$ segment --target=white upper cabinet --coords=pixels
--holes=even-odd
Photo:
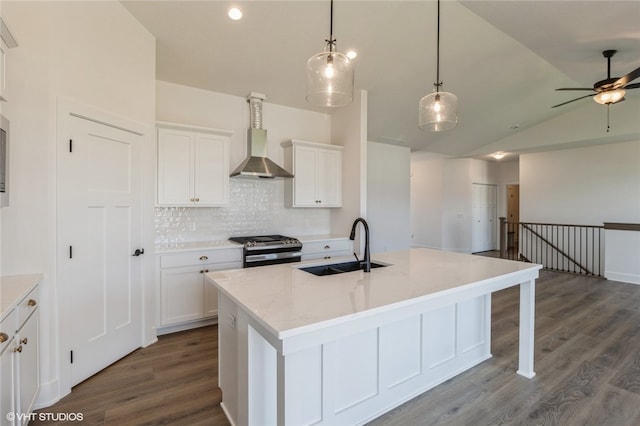
[[[6,79],[6,57],[8,49],[17,47],[18,45],[16,41],[3,19],[0,16],[0,101],[6,101],[5,97]]]
[[[229,146],[232,133],[227,131],[166,123],[158,123],[158,205],[177,206],[224,206],[229,204]]]
[[[342,147],[340,146],[295,140],[283,142],[285,162],[285,168],[294,174],[294,178],[285,182],[285,202],[288,207],[340,207],[342,203]]]

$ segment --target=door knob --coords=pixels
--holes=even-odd
[[[136,249],[133,255],[131,256],[139,256],[143,254],[144,254],[144,248],[140,249]]]

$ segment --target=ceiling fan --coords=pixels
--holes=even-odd
[[[640,76],[640,67],[634,70],[622,77],[611,77],[611,59],[617,51],[615,50],[606,50],[601,53],[607,60],[607,79],[596,82],[592,88],[559,88],[555,91],[593,91],[594,93],[576,98],[572,100],[555,105],[551,108],[562,106],[575,101],[589,97],[593,97],[596,102],[600,104],[607,105],[614,104],[625,100],[625,90],[640,88],[640,83],[628,84]]]

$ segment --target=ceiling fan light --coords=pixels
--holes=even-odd
[[[603,91],[595,95],[593,98],[597,103],[605,105],[606,104],[613,104],[622,100],[626,94],[625,90],[621,89],[616,89],[612,90]]]
[[[313,105],[323,107],[338,107],[346,105],[352,102],[353,98],[354,78],[354,70],[352,61],[345,55],[339,52],[333,51],[325,51],[312,56],[307,62],[307,91],[306,100]]]
[[[420,101],[419,106],[419,128],[429,130],[433,132],[438,132],[448,130],[456,127],[458,121],[457,116],[457,96],[451,93],[437,91],[423,97]]]

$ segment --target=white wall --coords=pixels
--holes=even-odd
[[[542,153],[524,154],[520,156],[520,215],[522,221],[592,225],[600,225],[604,222],[617,222],[640,223],[640,141],[629,142]]]
[[[367,170],[367,92],[362,90],[354,92],[354,99],[352,103],[335,111],[332,115],[331,137],[332,143],[344,146],[343,155],[343,199],[342,208],[331,210],[331,233],[348,236],[353,222],[356,218],[361,216],[367,220],[366,182]],[[359,224],[359,230],[363,229]],[[363,238],[359,237],[362,243]],[[359,231],[359,235],[363,234]]]
[[[3,113],[11,120],[11,206],[2,210],[2,274],[45,273],[40,303],[41,371],[42,388],[38,406],[51,402],[58,396],[58,333],[56,260],[56,98],[62,97],[122,116],[152,127],[155,119],[155,39],[117,2],[6,2],[2,3],[2,13],[20,46],[10,50],[6,70],[8,103],[3,105]]]
[[[411,225],[412,245],[435,248],[450,251],[470,253],[472,245],[472,183],[499,184],[499,166],[494,162],[471,159],[450,159],[435,155],[417,152],[411,155]]]
[[[370,241],[370,249],[371,253],[409,249],[410,243],[410,152],[408,148],[385,144],[369,142],[367,149],[368,153],[367,176],[367,221],[371,230]]]
[[[520,155],[520,185],[521,221],[564,224],[601,225],[605,222],[640,223],[640,141],[635,141],[558,151]],[[640,270],[638,266],[640,239],[635,231],[607,231],[604,275],[609,278],[627,282],[640,283]]]
[[[156,243],[169,244],[191,241],[217,240],[239,235],[281,234],[295,236],[330,234],[330,209],[284,208],[284,180],[252,180],[231,178],[229,206],[212,208],[156,208]],[[157,120],[233,131],[230,149],[230,170],[234,170],[247,156],[247,130],[249,126],[249,107],[245,97],[233,96],[161,81],[157,81]],[[331,116],[324,114],[270,103],[268,97],[263,104],[263,126],[267,131],[267,155],[277,163],[283,166],[283,149],[279,143],[292,139],[299,139],[322,143],[331,143]],[[252,88],[247,88],[248,95]]]

